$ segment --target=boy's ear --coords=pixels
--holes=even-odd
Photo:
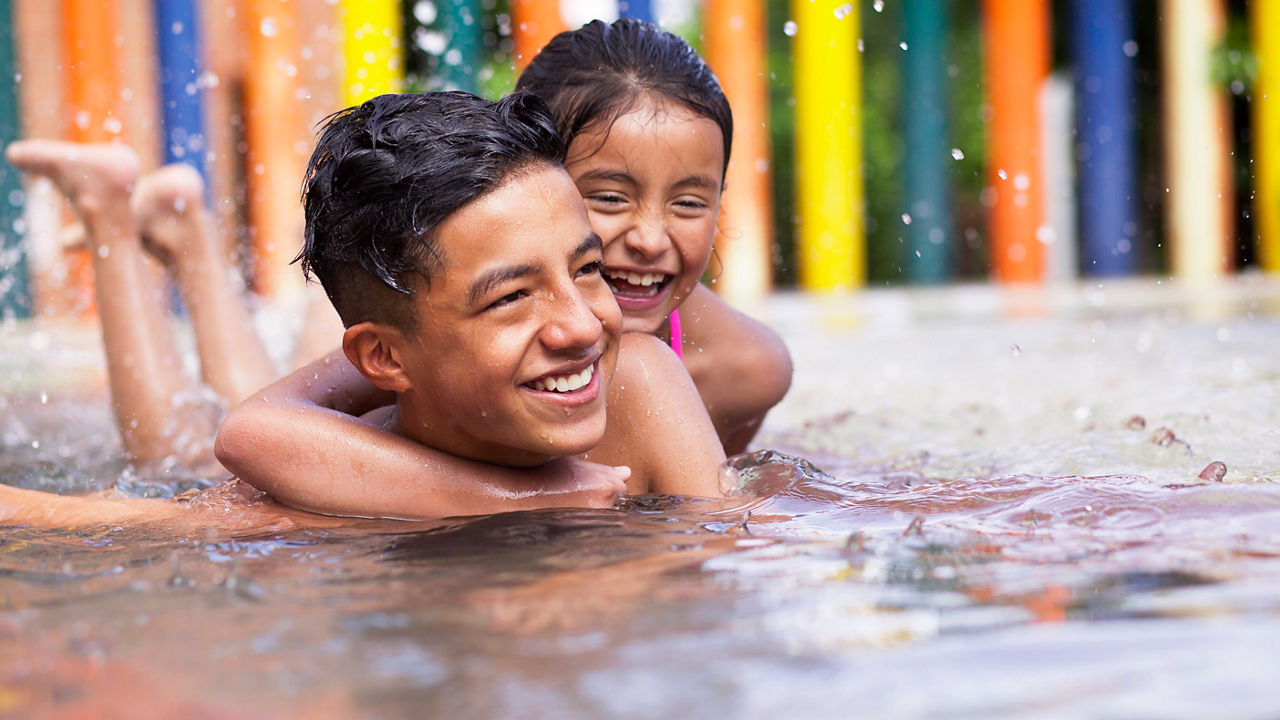
[[[400,394],[412,388],[412,383],[401,364],[401,346],[406,342],[403,333],[395,327],[383,323],[363,322],[350,326],[343,334],[343,349],[350,362],[376,387]]]

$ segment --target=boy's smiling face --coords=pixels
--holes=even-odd
[[[401,390],[397,423],[401,432],[435,448],[459,456],[507,465],[534,465],[553,457],[582,453],[596,445],[604,435],[607,387],[614,368],[621,325],[621,313],[602,275],[602,243],[590,227],[581,198],[567,173],[559,166],[543,165],[519,171],[503,184],[453,213],[435,231],[443,266],[413,297],[420,327],[396,343],[407,387]]]

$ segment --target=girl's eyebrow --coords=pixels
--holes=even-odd
[[[595,169],[582,174],[577,178],[578,182],[586,181],[601,180],[632,184],[638,183],[629,173],[604,169]],[[721,183],[709,176],[698,174],[688,176],[674,183],[673,187],[690,187],[714,191],[720,191]]]

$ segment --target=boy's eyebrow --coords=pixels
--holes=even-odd
[[[572,252],[571,257],[576,258],[593,250],[603,251],[603,245],[601,237],[593,231],[589,233],[579,246]]]
[[[486,273],[477,279],[470,287],[467,294],[468,304],[474,304],[479,301],[495,287],[514,279],[541,271],[542,267],[539,263],[528,263],[528,264],[497,268]],[[572,252],[571,257],[577,258],[594,250],[602,251],[603,245],[602,240],[598,234],[591,232]]]
[[[536,273],[541,270],[541,265],[536,263],[497,268],[486,273],[477,279],[471,286],[468,292],[468,304],[475,304],[495,287],[509,281],[527,275]]]

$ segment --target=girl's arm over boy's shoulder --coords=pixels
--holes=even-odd
[[[243,480],[289,505],[326,514],[420,519],[552,507],[612,507],[625,488],[626,470],[601,466],[574,458],[556,459],[538,468],[510,468],[451,456],[384,429],[378,423],[387,413],[379,404],[394,401],[394,396],[371,386],[339,350],[274,383],[232,410],[219,429],[215,451],[224,466]]]
[[[657,337],[644,333],[624,333],[608,400],[608,425],[604,440],[583,457],[606,464],[626,464],[633,471],[627,487],[631,493],[658,493],[710,497],[721,497],[720,474],[725,455],[710,419],[688,374],[670,348]]]
[[[745,452],[768,411],[781,401],[790,387],[793,369],[790,353],[781,338],[770,328],[734,309],[704,286],[699,285],[681,307],[682,323],[685,340],[685,364],[713,421],[726,453],[732,455]]]

